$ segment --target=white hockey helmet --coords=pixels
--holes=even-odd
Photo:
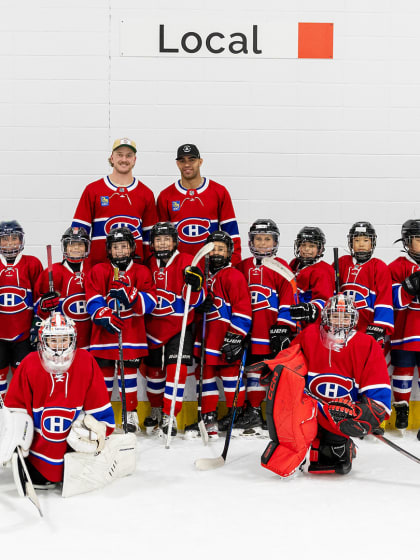
[[[39,356],[44,369],[50,373],[64,373],[69,369],[75,357],[77,336],[74,322],[61,313],[56,312],[41,323],[38,335],[39,340],[38,347]]]
[[[326,348],[331,349],[335,351],[339,351],[346,346],[350,336],[357,324],[359,316],[357,309],[355,308],[353,298],[339,292],[337,295],[331,297],[327,302],[321,314],[321,319],[320,332],[322,342]]]

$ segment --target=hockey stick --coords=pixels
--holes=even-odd
[[[221,456],[214,458],[200,458],[195,461],[195,467],[199,470],[203,470],[203,471],[215,469],[224,465],[226,461],[227,454],[230,442],[237,409],[237,405],[240,388],[242,382],[245,366],[247,351],[246,346],[244,349],[235,390],[232,408],[232,414],[227,432],[226,433],[224,447]]]
[[[339,270],[338,251],[338,247],[334,247],[333,249],[334,259],[335,282],[335,287],[336,293],[337,295],[340,291],[340,279]]]
[[[47,245],[46,247],[47,251],[47,256],[48,272],[49,286],[49,290],[50,292],[54,292],[53,272],[52,259],[52,249],[51,245]]]
[[[120,367],[121,389],[122,413],[122,422],[124,433],[128,433],[127,424],[127,416],[126,395],[125,380],[124,365],[123,350],[122,329],[118,334],[119,359]],[[119,280],[119,269],[114,267],[114,280],[117,281]],[[120,303],[118,299],[115,299],[117,311],[117,315],[120,319]]]
[[[22,451],[21,447],[17,446],[16,448],[17,458],[21,466],[24,480],[22,482],[24,483],[23,490],[24,494],[34,505],[37,509],[41,517],[43,517],[43,515],[39,501],[31,480]],[[0,408],[4,408],[4,402],[0,393]]]
[[[204,313],[202,317],[203,324],[202,325],[201,351],[200,362],[200,370],[199,389],[197,406],[198,410],[198,425],[201,437],[204,445],[208,445],[208,434],[204,422],[202,415],[202,402],[203,380],[204,367],[205,355],[205,345],[206,323],[206,319],[207,313]],[[205,269],[204,273],[206,283],[208,278],[209,270],[209,259],[207,254],[205,260]]]
[[[174,417],[175,404],[177,395],[178,386],[183,350],[189,310],[189,305],[191,294],[191,285],[188,283],[184,306],[184,311],[181,328],[180,341],[177,358],[173,390],[171,404],[169,421],[165,447],[166,449],[170,448],[171,435]],[[200,260],[212,251],[215,243],[211,242],[204,245],[196,254],[193,259],[191,266],[197,266]]]

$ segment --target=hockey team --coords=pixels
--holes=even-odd
[[[44,270],[38,258],[24,254],[24,230],[16,220],[0,222],[0,464],[12,464],[15,480],[24,495],[28,476],[38,489],[63,481],[70,493],[76,488],[80,464],[77,453],[106,454],[114,461],[120,445],[110,402],[117,377],[124,432],[132,437],[141,431],[137,408],[137,375],[145,376],[150,412],[142,423],[147,435],[174,436],[181,430],[185,439],[200,437],[203,428],[209,440],[234,428],[235,435],[270,437],[261,464],[286,478],[302,466],[309,451],[308,473],[349,473],[356,452],[353,439],[382,431],[381,424],[391,415],[391,396],[396,415],[395,428],[405,431],[409,422],[409,406],[415,367],[420,365],[420,334],[416,319],[420,306],[420,219],[409,219],[402,225],[401,240],[404,254],[389,265],[373,256],[377,240],[375,229],[368,221],[355,221],[348,233],[348,253],[330,264],[323,260],[327,238],[319,227],[308,224],[297,232],[291,265],[277,255],[280,235],[278,226],[271,218],[258,218],[248,232],[250,257],[242,260],[238,225],[227,188],[201,175],[202,158],[195,144],[180,145],[175,159],[182,178],[162,191],[155,206],[153,192],[132,176],[137,150],[135,142],[124,137],[115,141],[109,161],[113,170],[110,175],[85,187],[72,222],[61,237],[62,260]],[[183,426],[177,423],[188,375],[195,376],[199,409],[197,422]],[[132,472],[133,464],[122,464],[118,476]],[[226,407],[217,406],[222,390]],[[390,375],[385,359],[390,354]],[[204,256],[195,262],[199,250]]]

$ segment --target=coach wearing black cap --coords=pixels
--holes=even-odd
[[[159,220],[172,222],[177,228],[179,239],[178,249],[182,252],[186,252],[194,255],[204,244],[209,234],[219,229],[223,230],[232,237],[234,244],[234,252],[232,256],[232,264],[238,264],[241,259],[241,249],[239,231],[230,195],[226,188],[212,180],[201,176],[201,168],[203,161],[197,146],[190,143],[182,144],[177,150],[176,162],[181,175],[180,179],[163,190],[158,197],[157,206]]]

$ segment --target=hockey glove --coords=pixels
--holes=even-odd
[[[242,335],[233,333],[228,331],[225,335],[221,351],[225,356],[226,362],[231,363],[241,358],[243,337]]]
[[[200,268],[194,266],[190,266],[185,268],[184,273],[184,280],[187,285],[190,285],[193,292],[199,292],[202,288],[204,280],[204,276]]]
[[[203,302],[203,303],[195,308],[195,311],[202,314],[210,312],[211,309],[213,304],[213,296],[209,292]]]
[[[59,293],[54,291],[50,291],[42,295],[40,299],[39,306],[42,311],[50,313],[57,309],[59,305]]]
[[[379,326],[375,325],[368,325],[366,329],[366,334],[367,334],[373,337],[381,346],[382,347],[384,346],[385,338],[385,329]]]
[[[127,284],[121,281],[115,280],[111,282],[110,287],[109,296],[116,299],[123,304],[125,308],[130,308],[136,303],[138,296],[138,291],[136,287],[131,287]]]
[[[324,405],[323,409],[329,419],[344,434],[351,437],[362,437],[375,431],[385,419],[386,415],[385,408],[379,403],[367,397],[363,396],[360,402],[352,402],[345,398],[332,401]]]
[[[71,429],[67,438],[67,442],[76,452],[91,453],[98,453],[103,450],[105,444],[106,424],[97,420],[91,415],[86,415],[82,412],[77,419],[72,425]]]
[[[409,294],[413,296],[418,295],[420,295],[420,271],[417,271],[412,274],[403,281],[402,284],[403,289]]]
[[[293,320],[302,320],[311,323],[315,322],[319,315],[319,310],[318,306],[312,303],[307,303],[302,303],[290,306],[290,315]]]
[[[291,342],[291,331],[288,326],[280,325],[275,324],[271,327],[269,332],[270,346],[271,352],[276,355],[281,351],[287,348]]]
[[[110,334],[115,334],[120,333],[123,327],[123,320],[113,313],[111,308],[107,307],[99,308],[93,317],[93,322],[98,325],[105,328]]]
[[[29,337],[29,342],[33,350],[37,350],[38,336],[38,332],[41,325],[42,321],[38,316],[34,316],[30,330]]]

